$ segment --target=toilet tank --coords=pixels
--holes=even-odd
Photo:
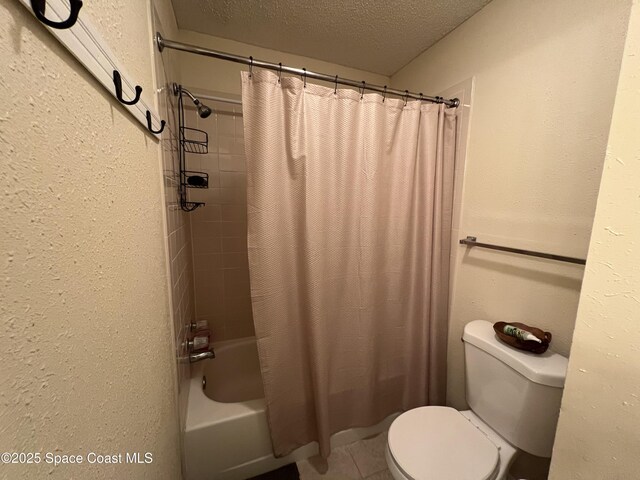
[[[465,352],[466,380],[466,396],[470,409],[506,440],[517,448],[537,456],[550,457],[552,450],[567,366],[567,359],[551,350],[539,355],[515,349],[501,342],[497,337],[490,322],[476,319],[465,326],[463,337]]]

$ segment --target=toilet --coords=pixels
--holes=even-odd
[[[466,398],[471,410],[459,411],[449,407],[429,406],[416,408],[399,415],[390,426],[385,458],[395,480],[504,480],[512,463],[521,450],[542,457],[550,457],[552,449],[567,366],[566,358],[550,350],[540,355],[514,349],[497,339],[491,323],[481,319],[466,324],[463,336],[466,372]]]

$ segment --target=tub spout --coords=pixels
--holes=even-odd
[[[194,340],[187,340],[187,347],[189,354],[189,359],[190,363],[193,363],[208,359],[212,359],[215,358],[215,352],[210,344],[206,350],[202,350],[194,351]]]
[[[190,363],[193,363],[208,359],[212,359],[215,358],[215,353],[212,349],[210,350],[195,352],[190,352],[189,355],[189,359]]]

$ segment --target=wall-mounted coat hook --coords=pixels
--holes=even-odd
[[[138,86],[135,87],[135,96],[133,100],[129,101],[123,99],[122,94],[122,85],[121,76],[117,70],[113,70],[113,81],[115,86],[116,96],[118,100],[122,103],[126,105],[132,105],[136,104],[139,100],[142,92],[142,87]]]
[[[49,27],[57,29],[67,29],[72,27],[76,23],[80,9],[81,9],[84,3],[80,0],[70,0],[70,11],[69,18],[61,22],[55,22],[45,18],[46,0],[30,0],[32,10],[36,17],[36,18]]]
[[[156,131],[152,129],[152,121],[151,112],[147,110],[146,114],[147,124],[148,129],[151,133],[156,134],[160,134],[164,129],[166,122],[162,119],[161,122],[160,129]]]

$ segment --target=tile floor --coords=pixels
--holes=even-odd
[[[359,441],[333,450],[328,460],[328,471],[324,474],[320,474],[308,459],[297,463],[301,480],[393,480],[392,474],[388,471],[385,456],[387,434],[386,432],[374,437]]]

